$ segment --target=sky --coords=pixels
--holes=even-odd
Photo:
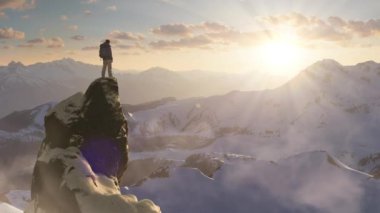
[[[142,70],[157,66],[175,70],[204,70],[228,72],[265,72],[276,75],[293,75],[316,61],[327,58],[336,60],[345,65],[351,65],[369,60],[380,61],[380,2],[373,0],[242,0],[64,0],[0,0],[0,64],[5,65],[13,60],[28,64],[50,61],[68,57],[91,64],[101,64],[98,54],[99,45],[106,38],[110,39],[114,56],[114,67],[123,70]]]

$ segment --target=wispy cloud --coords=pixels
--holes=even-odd
[[[87,4],[92,4],[97,2],[97,0],[83,0],[82,3]]]
[[[151,30],[152,32],[152,33],[160,35],[177,36],[188,36],[192,34],[192,31],[187,25],[183,24],[168,24],[166,25],[162,25],[158,27]]]
[[[108,11],[116,11],[117,10],[117,6],[115,5],[111,5],[113,6],[109,6],[105,9]]]
[[[62,48],[65,46],[64,41],[61,37],[56,37],[48,38],[40,37],[42,38],[38,38],[32,39],[27,41],[26,44],[19,45],[19,47],[33,47],[36,45],[44,45],[48,48]]]
[[[87,47],[83,47],[82,50],[85,51],[92,51],[100,49],[99,48],[99,46],[85,46]]]
[[[155,41],[150,43],[150,46],[155,49],[171,49],[192,48],[207,48],[210,44],[214,43],[213,42],[209,37],[202,35],[201,35],[199,36],[184,38],[177,40],[166,41],[164,40]]]
[[[47,48],[63,48],[64,46],[64,40],[60,37],[54,37],[47,40]]]
[[[60,20],[63,21],[67,21],[68,20],[68,16],[64,15],[62,15],[61,17],[60,15]]]
[[[0,10],[0,18],[7,18],[7,14],[6,16],[5,12],[1,12]]]
[[[12,28],[0,28],[0,39],[13,39],[20,40],[25,38],[25,33],[20,31],[15,30]]]
[[[117,49],[128,50],[133,50],[131,49],[138,50],[145,50],[145,49],[141,44],[137,43],[133,44],[118,44],[114,47]]]
[[[28,39],[27,43],[32,44],[42,44],[46,42],[46,39],[44,38],[37,38],[29,40]]]
[[[92,15],[92,11],[90,10],[84,10],[83,13],[87,16]]]
[[[69,38],[73,39],[71,40],[81,41],[85,40],[85,37],[81,35],[75,35]]]
[[[128,40],[135,41],[139,41],[144,40],[144,36],[142,34],[129,32],[123,32],[116,30],[108,34],[108,36],[112,39]]]
[[[32,44],[20,44],[18,45],[17,46],[17,47],[22,48],[31,48],[35,46]]]
[[[70,25],[66,27],[68,28],[67,29],[71,30],[72,31],[76,31],[80,28],[79,27],[78,25]]]
[[[21,10],[34,8],[36,4],[36,0],[0,0],[0,10],[6,9],[10,9]]]
[[[364,38],[372,36],[378,36],[380,33],[380,19],[372,19],[364,21],[351,20],[347,20],[343,18],[335,16],[332,16],[325,19],[313,16],[306,16],[302,14],[298,13],[290,13],[288,14],[264,17],[259,19],[262,23],[266,25],[270,28],[274,28],[276,31],[276,27],[280,27],[289,26],[295,29],[296,33],[302,38],[310,40],[320,40],[337,42],[342,41],[346,41],[351,40],[356,37],[359,38]]]
[[[158,27],[151,30],[151,32],[158,35],[173,36],[189,36],[195,34],[199,31],[208,32],[224,32],[230,30],[231,28],[223,24],[215,22],[202,22],[204,23],[196,24],[170,24],[162,25]]]
[[[240,45],[251,45],[256,44],[268,37],[268,33],[264,31],[250,32],[243,32],[233,29],[233,27],[221,23],[213,22],[203,22],[199,24],[174,24],[162,25],[151,30],[152,33],[157,35],[170,37],[175,36],[179,37],[181,38],[172,40],[162,39],[150,43],[150,46],[155,49],[161,49],[172,50],[186,48],[210,49],[222,46],[237,44]]]
[[[7,45],[2,45],[1,47],[0,45],[0,49],[5,49],[6,50],[13,49],[13,46]]]

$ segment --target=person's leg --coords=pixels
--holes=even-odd
[[[109,77],[113,77],[112,72],[112,60],[108,60],[108,73]]]
[[[107,60],[103,60],[103,69],[102,67],[101,77],[104,78],[105,76],[106,67],[107,63]]]

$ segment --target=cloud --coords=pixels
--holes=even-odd
[[[20,44],[18,45],[17,46],[17,47],[22,48],[31,48],[35,46],[32,44]]]
[[[99,46],[85,46],[87,47],[83,47],[82,50],[85,51],[92,51],[100,49],[99,48]]]
[[[83,13],[88,16],[91,15],[92,15],[92,11],[90,10],[84,10]]]
[[[280,28],[285,26],[289,26],[295,29],[295,32],[304,39],[338,42],[350,41],[356,37],[359,38],[374,37],[380,35],[380,19],[371,19],[366,21],[346,20],[340,17],[334,16],[329,17],[326,19],[319,18],[314,16],[308,16],[298,13],[291,13],[289,14],[263,17],[259,21],[264,24],[269,28],[276,30],[276,28]]]
[[[75,35],[71,37],[69,37],[73,40],[80,41],[85,40],[85,37],[81,35]]]
[[[169,24],[165,25],[162,25],[157,28],[151,29],[152,33],[160,35],[177,36],[175,35],[184,36],[188,36],[192,34],[192,31],[190,27],[184,24]]]
[[[158,0],[161,2],[169,4],[173,4],[174,2],[174,0]]]
[[[257,44],[264,39],[268,39],[270,37],[270,33],[266,31],[247,32],[243,32],[236,30],[231,27],[221,23],[215,22],[203,22],[199,24],[172,24],[162,25],[151,30],[152,34],[167,36],[175,36],[180,37],[180,39],[174,40],[167,40],[161,39],[150,43],[150,46],[155,49],[161,49],[172,50],[184,48],[197,48],[201,49],[222,47],[228,45],[239,45],[244,46]]]
[[[61,15],[63,16],[60,16],[60,20],[65,21],[69,20],[67,19],[69,18],[65,15]]]
[[[25,33],[20,31],[17,31],[12,28],[0,28],[0,39],[13,39],[20,40],[25,38]]]
[[[78,25],[70,25],[66,27],[68,28],[67,29],[71,30],[72,31],[76,31],[80,28],[79,27]]]
[[[21,10],[34,8],[36,4],[36,0],[0,0],[0,10],[9,9]]]
[[[215,22],[204,22],[200,24],[170,24],[162,25],[156,28],[152,28],[151,32],[158,35],[173,36],[190,36],[195,34],[199,31],[206,32],[225,32],[231,30],[231,28],[223,24]]]
[[[64,41],[61,37],[57,37],[47,38],[41,37],[43,38],[37,38],[29,40],[24,44],[19,45],[19,47],[33,47],[36,45],[44,45],[48,48],[62,48],[66,45],[64,45]]]
[[[173,49],[192,48],[207,48],[209,44],[210,45],[214,42],[209,38],[205,36],[201,35],[200,36],[196,36],[187,38],[183,38],[178,40],[174,40],[168,41],[163,40],[155,41],[150,43],[150,46],[155,49]]]
[[[97,0],[83,0],[82,3],[87,4],[92,4],[97,2]]]
[[[112,31],[108,36],[113,39],[128,40],[135,41],[139,41],[144,40],[144,36],[142,34],[127,32],[123,32],[116,30],[114,31]]]
[[[0,18],[7,18],[7,14],[6,16],[5,12],[1,12],[0,10]]]
[[[54,37],[52,38],[47,40],[47,48],[63,48],[64,46],[64,40],[62,38],[58,37]]]
[[[29,40],[28,39],[27,43],[32,44],[42,44],[46,42],[46,39],[42,38],[37,38]]]
[[[225,32],[230,30],[231,28],[223,24],[216,22],[206,22],[202,23],[199,27],[208,31],[217,32]]]
[[[22,18],[20,19],[26,20],[30,19],[30,16],[28,15],[24,15],[20,17]]]
[[[145,50],[145,49],[141,44],[137,43],[133,44],[119,44],[115,45],[116,50],[117,49],[128,50]]]
[[[118,8],[114,5],[110,6],[109,6],[105,9],[108,11],[116,11],[117,9]]]
[[[7,45],[2,45],[1,47],[0,45],[0,49],[6,49],[4,50],[13,49],[13,46]]]

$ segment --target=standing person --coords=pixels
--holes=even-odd
[[[105,77],[105,73],[107,67],[108,69],[108,73],[109,77],[113,77],[112,72],[112,65],[113,59],[111,47],[110,42],[111,41],[107,39],[105,42],[100,45],[99,56],[99,57],[103,59],[103,65],[102,72],[101,74],[103,79]]]

